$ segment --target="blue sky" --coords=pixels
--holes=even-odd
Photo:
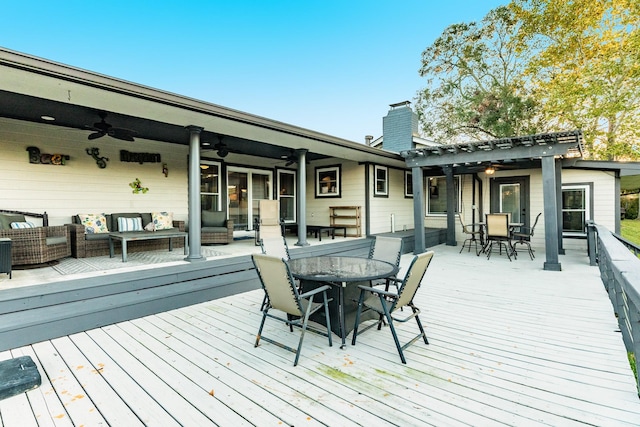
[[[382,117],[387,113],[389,104],[413,99],[426,82],[418,74],[422,52],[452,23],[480,20],[489,11],[507,0],[268,0],[152,1],[22,1],[5,2],[2,7],[3,22],[0,28],[0,45],[6,48],[295,125],[358,142],[364,142],[364,136],[370,134],[377,138],[382,134]]]

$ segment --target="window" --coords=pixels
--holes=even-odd
[[[413,191],[412,172],[410,171],[405,171],[404,174],[404,192],[405,198],[412,198],[413,196]]]
[[[295,193],[296,185],[296,172],[287,170],[278,170],[277,174],[278,184],[278,197],[280,209],[280,217],[286,222],[296,222],[296,191]]]
[[[379,166],[375,165],[374,168],[375,183],[374,194],[375,197],[388,197],[388,168],[383,166]]]
[[[587,184],[581,184],[579,185],[563,185],[562,192],[562,228],[564,236],[586,236],[586,222],[592,218],[591,207],[591,186]]]
[[[339,165],[336,166],[316,168],[315,173],[315,194],[316,198],[333,197],[340,197],[341,189],[341,169]]]
[[[447,214],[447,190],[446,179],[443,175],[438,177],[430,177],[427,179],[428,187],[428,197],[426,197],[427,205],[426,210],[428,214]],[[460,177],[454,177],[455,193],[457,194],[456,201],[456,212],[459,212],[460,198]]]
[[[200,164],[201,172],[200,194],[201,202],[201,209],[208,211],[217,211],[221,209],[220,203],[220,186],[221,188],[220,163],[204,161]]]

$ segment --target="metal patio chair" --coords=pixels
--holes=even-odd
[[[274,256],[284,259],[286,261],[290,260],[290,256],[288,246],[285,238],[281,235],[269,235],[263,236],[260,240],[260,244],[262,253],[267,255]],[[265,294],[262,305],[261,306],[261,310],[264,310],[265,305],[267,302],[267,294]]]
[[[405,276],[396,293],[360,285],[360,294],[357,313],[352,338],[352,345],[356,344],[361,313],[365,310],[373,310],[380,316],[378,321],[364,328],[360,333],[364,332],[377,324],[380,331],[385,319],[391,332],[402,363],[407,364],[403,351],[419,339],[423,339],[425,344],[429,344],[425,331],[419,318],[420,310],[414,305],[413,300],[434,254],[433,250],[414,256]],[[405,323],[413,318],[416,320],[420,333],[405,344],[401,345],[394,325],[394,321]],[[395,315],[404,307],[409,307],[412,312],[407,315]]]
[[[403,246],[403,240],[399,238],[376,236],[375,240],[372,242],[368,258],[384,261],[398,267],[400,262]],[[388,291],[390,284],[393,283],[397,289],[399,279],[395,276],[371,283],[373,286],[385,284],[385,291]]]
[[[516,244],[526,245],[531,259],[532,260],[535,258],[534,251],[531,247],[530,242],[531,238],[534,234],[534,230],[542,213],[541,211],[536,217],[533,226],[529,228],[527,227],[520,227],[519,231],[511,233],[514,240],[513,247],[515,254],[516,252]]]
[[[511,242],[511,231],[509,225],[509,215],[506,213],[496,213],[494,214],[488,214],[485,216],[486,232],[486,240],[485,251],[487,254],[487,259],[491,259],[490,258],[494,245],[498,245],[499,252],[501,255],[503,247],[510,262],[512,254],[514,257],[517,255],[514,251]]]
[[[467,225],[463,222],[463,215],[460,211],[458,215],[462,230],[466,237],[467,236],[463,243],[461,249],[459,253],[461,253],[467,246],[470,253],[471,245],[474,244],[475,246],[475,252],[477,256],[480,252],[478,245],[479,241],[482,249],[482,234],[483,234],[481,229],[475,230],[469,229]]]
[[[330,288],[328,284],[301,294],[298,291],[288,266],[284,260],[280,258],[263,254],[253,254],[252,259],[264,290],[268,297],[268,301],[263,310],[262,320],[256,338],[254,348],[258,346],[261,339],[295,353],[294,366],[298,363],[305,333],[308,330],[328,337],[329,346],[332,346],[332,340],[328,300],[326,291]],[[302,328],[297,350],[271,338],[265,337],[262,333],[267,317],[282,321],[291,328],[297,326]],[[309,316],[322,308],[325,310],[326,326],[326,332],[308,326]],[[285,317],[270,313],[272,309],[278,310],[288,315]],[[314,302],[314,297],[320,294],[323,302]]]

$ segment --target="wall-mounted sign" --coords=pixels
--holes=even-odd
[[[70,159],[70,155],[58,154],[47,154],[41,153],[37,147],[31,146],[26,149],[29,154],[29,162],[35,164],[65,165],[65,162]]]
[[[147,163],[161,163],[161,155],[158,153],[135,153],[129,152],[125,150],[120,150],[120,162],[135,162],[140,164]]]

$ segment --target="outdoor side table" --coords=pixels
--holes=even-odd
[[[12,276],[11,266],[12,267],[11,261],[12,255],[12,243],[11,239],[7,238],[0,238],[0,273],[8,273],[10,280]]]

